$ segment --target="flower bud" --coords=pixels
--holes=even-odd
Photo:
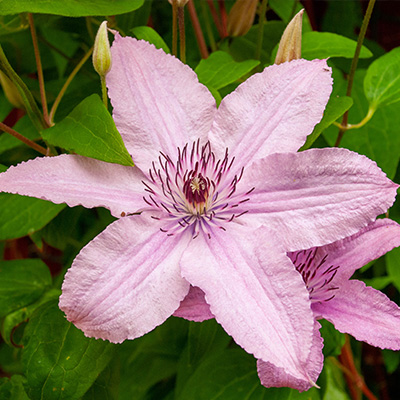
[[[280,64],[289,61],[301,58],[301,47],[302,25],[302,18],[304,10],[303,8],[300,12],[295,15],[286,28],[284,32],[280,41],[278,51],[275,60],[275,64]]]
[[[249,31],[253,24],[255,17],[257,7],[258,3],[258,0],[237,0],[231,9],[227,19],[227,27],[228,35],[232,37],[240,36],[245,35]]]
[[[100,26],[96,36],[94,46],[93,55],[92,59],[94,68],[99,75],[104,78],[109,71],[111,67],[111,55],[110,46],[108,38],[107,21],[104,21]]]
[[[187,4],[189,0],[175,0],[177,4],[178,7],[183,7]],[[174,0],[168,0],[171,5],[172,5]]]
[[[0,83],[7,99],[14,107],[21,109],[25,109],[25,107],[21,96],[17,88],[11,80],[1,71],[0,72]]]

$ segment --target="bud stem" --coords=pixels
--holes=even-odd
[[[50,122],[48,112],[47,102],[45,88],[43,72],[37,38],[36,31],[34,24],[33,15],[29,12],[28,17],[33,44],[35,57],[37,67],[37,71],[40,91],[41,100],[43,113],[43,117],[47,124],[50,125]]]
[[[105,76],[102,76],[101,79],[102,98],[104,105],[108,108],[108,99],[107,92],[106,81]]]
[[[187,4],[189,14],[195,34],[199,49],[200,50],[201,58],[205,59],[209,56],[207,47],[205,42],[203,33],[199,22],[193,0],[189,0]]]
[[[45,156],[48,155],[48,151],[43,147],[25,137],[10,127],[0,122],[0,129],[5,132],[10,134],[27,145]]]
[[[257,43],[256,50],[255,59],[261,61],[261,54],[263,43],[264,24],[265,20],[266,10],[268,2],[268,0],[263,0],[261,6],[258,26]]]
[[[214,5],[213,0],[207,0],[208,5],[213,19],[218,32],[221,38],[223,38],[224,37],[223,32],[222,24]]]
[[[85,55],[82,59],[77,65],[68,77],[54,102],[50,112],[50,122],[52,126],[53,124],[54,115],[62,98],[73,79],[78,72],[87,60],[91,55],[93,51],[93,46]]]
[[[0,68],[3,72],[14,84],[18,90],[23,102],[28,115],[32,122],[35,126],[38,131],[48,127],[47,123],[45,121],[41,112],[40,111],[32,94],[29,90],[26,85],[18,75],[13,69],[9,63],[0,44]]]
[[[185,30],[184,11],[184,7],[178,7],[178,21],[179,29],[180,49],[180,60],[184,63],[186,63],[186,49]]]
[[[172,53],[176,58],[177,56],[177,43],[178,39],[177,32],[177,17],[178,11],[177,0],[172,0]]]
[[[228,36],[227,29],[227,14],[225,6],[225,0],[218,0],[219,9],[220,13],[221,27],[222,34],[221,39],[222,39]]]
[[[361,49],[364,39],[369,22],[373,9],[376,0],[369,0],[368,6],[366,11],[360,31],[358,38],[357,45],[354,56],[352,60],[348,81],[346,96],[351,97],[352,88],[355,74]],[[347,110],[343,116],[341,124],[343,128],[339,129],[337,139],[334,146],[338,147],[347,129],[342,129],[348,126],[348,112]]]
[[[217,47],[212,28],[209,18],[209,15],[207,9],[206,3],[203,1],[201,1],[200,4],[202,8],[202,12],[203,18],[205,25],[205,30],[207,34],[210,45],[212,52],[216,51]]]

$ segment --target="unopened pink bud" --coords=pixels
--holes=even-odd
[[[246,35],[245,34],[249,31],[253,24],[255,17],[257,7],[258,3],[258,0],[237,0],[232,7],[227,20],[227,29],[229,36],[233,37]]]
[[[187,4],[189,0],[175,0],[176,3],[178,7],[183,7]],[[173,4],[174,0],[168,0],[170,4]]]
[[[302,18],[304,10],[303,8],[300,12],[295,15],[286,28],[284,32],[280,41],[278,51],[275,60],[275,64],[280,64],[289,61],[301,58],[301,48],[302,26]]]
[[[94,68],[101,77],[105,77],[109,71],[111,67],[111,55],[110,46],[108,38],[107,25],[107,21],[104,21],[100,26],[96,36],[94,46],[93,55],[92,59]]]
[[[0,72],[0,83],[3,89],[5,95],[8,101],[15,107],[21,109],[25,109],[25,107],[21,96],[17,88],[13,82],[1,71]]]

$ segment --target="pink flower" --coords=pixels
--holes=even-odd
[[[381,219],[372,223],[353,236],[344,239],[325,246],[290,253],[289,256],[300,273],[308,289],[315,320],[322,318],[329,320],[339,331],[350,334],[358,340],[366,342],[374,346],[396,350],[400,350],[400,308],[386,297],[383,293],[365,285],[361,280],[349,280],[355,271],[371,261],[380,257],[393,248],[400,245],[400,225],[388,219]],[[282,370],[267,362],[258,360],[258,372],[262,383],[266,386],[288,386],[301,390],[307,390],[311,385],[304,381],[294,379]],[[308,362],[311,380],[316,381],[322,369],[323,358],[322,353],[323,341],[319,332],[319,323],[315,321],[314,341]],[[203,312],[204,319],[208,318],[207,314]]]
[[[269,67],[263,73],[254,75],[224,99],[217,111],[214,99],[189,67],[145,42],[117,36],[112,47],[113,63],[107,81],[116,124],[137,167],[126,167],[73,155],[36,159],[12,168],[0,176],[1,190],[87,207],[105,206],[117,217],[121,217],[81,250],[65,277],[60,304],[68,319],[87,335],[116,342],[141,336],[160,324],[176,311],[192,285],[201,289],[213,315],[238,344],[256,357],[281,369],[293,379],[310,382],[313,370],[308,363],[314,338],[314,317],[306,285],[285,253],[327,244],[355,233],[393,204],[397,188],[371,160],[344,149],[317,149],[296,153],[321,117],[331,91],[331,75],[325,61],[299,60]]]

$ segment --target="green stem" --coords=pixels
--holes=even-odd
[[[48,126],[41,113],[32,94],[22,80],[14,70],[9,63],[5,55],[1,46],[0,47],[0,68],[7,77],[13,82],[21,96],[23,102],[27,113],[32,122],[35,126],[38,131],[48,127]]]
[[[263,0],[261,6],[258,26],[257,41],[255,59],[261,61],[261,53],[262,51],[263,41],[264,25],[266,12],[268,1],[269,0]]]
[[[44,155],[49,155],[47,150],[43,147],[25,137],[10,127],[0,122],[0,130],[10,134],[27,145],[40,153]]]
[[[358,38],[355,54],[352,60],[348,81],[346,96],[351,97],[352,88],[354,80],[355,73],[357,66],[362,46],[373,9],[376,0],[369,0],[368,6],[365,14]],[[338,147],[347,129],[339,129],[338,136],[334,146]],[[348,126],[348,112],[347,110],[343,116],[341,124],[343,128]]]
[[[92,21],[92,17],[86,17],[85,20],[86,26],[89,36],[90,37],[93,42],[95,38],[95,32],[93,30]]]
[[[363,120],[356,124],[348,124],[345,126],[341,124],[337,123],[333,123],[337,126],[342,130],[346,131],[352,129],[357,129],[362,127],[371,119],[374,114],[376,110],[375,108],[371,107],[370,107],[367,114],[363,119]]]
[[[71,73],[67,79],[54,102],[50,112],[50,122],[52,126],[54,122],[54,115],[62,98],[73,79],[78,72],[87,60],[91,55],[93,51],[93,46],[85,55],[82,59],[77,65]]]
[[[104,104],[108,109],[108,101],[107,90],[105,76],[101,76],[101,81],[102,95],[102,99]]]
[[[43,72],[37,38],[36,31],[34,24],[33,15],[29,12],[28,16],[33,45],[34,49],[35,58],[37,67],[37,71],[39,84],[42,107],[44,120],[46,121],[47,125],[49,125],[49,119],[47,103],[45,88]]]
[[[186,63],[186,49],[185,30],[184,11],[184,7],[178,7],[178,21],[179,29],[180,49],[180,60],[184,63]]]
[[[177,44],[178,40],[177,27],[177,19],[178,11],[177,0],[173,0],[172,3],[172,53],[176,58],[177,56]]]
[[[209,16],[206,4],[203,0],[200,2],[202,9],[202,13],[205,26],[205,28],[209,41],[210,46],[212,51],[213,52],[217,50],[217,47],[212,28],[209,18]]]

